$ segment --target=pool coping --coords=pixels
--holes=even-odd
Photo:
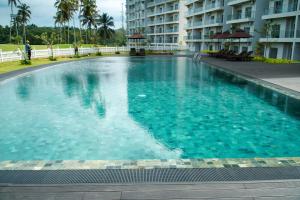
[[[207,159],[163,159],[141,160],[44,160],[22,161],[0,161],[0,171],[5,170],[32,170],[36,171],[45,170],[77,170],[100,169],[104,170],[109,169],[162,169],[166,168],[187,169],[217,168],[242,168],[265,167],[300,167],[300,157],[285,157],[281,158],[246,158],[240,159],[236,158],[230,159],[219,159],[215,158]]]
[[[141,160],[32,160],[16,161],[14,160],[0,161],[0,171],[7,170],[31,170],[35,171],[48,170],[83,170],[98,169],[102,170],[109,169],[167,169],[171,168],[186,169],[218,168],[241,168],[264,167],[300,167],[300,157],[277,157],[275,158],[238,158],[220,159],[216,158],[204,159],[163,159]],[[296,99],[300,99],[300,93],[284,87],[268,82],[267,81],[226,69],[222,67],[202,60],[201,62],[209,64],[212,68],[237,77],[258,85],[275,91]],[[95,57],[91,58],[88,58],[77,60],[57,62],[33,67],[26,68],[2,74],[0,74],[0,84],[5,80],[19,76],[31,72],[62,64],[87,60],[98,59],[102,57]],[[189,56],[176,56],[172,55],[168,56],[155,56],[148,56],[150,57],[187,57],[193,59]]]

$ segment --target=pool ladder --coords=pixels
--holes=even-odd
[[[193,57],[193,61],[200,61],[202,56],[201,57],[201,53],[195,53]]]

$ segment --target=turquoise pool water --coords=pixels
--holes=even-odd
[[[115,160],[199,158],[239,158],[262,157],[281,157],[300,156],[300,122],[299,117],[300,103],[270,90],[259,87],[218,71],[203,63],[194,64],[190,58],[155,57],[141,58],[109,57],[64,64],[33,72],[20,77],[11,79],[0,83],[0,160]]]

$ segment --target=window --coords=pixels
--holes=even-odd
[[[247,7],[245,10],[245,17],[247,18],[251,18],[252,16],[252,7]]]
[[[279,38],[280,36],[280,25],[276,24],[278,25],[272,25],[271,36],[273,38]]]
[[[274,4],[274,13],[281,13],[282,11],[283,4],[282,0],[278,0],[280,1],[275,1]]]
[[[278,48],[271,48],[269,54],[269,58],[277,58]]]
[[[248,33],[250,33],[250,27],[244,27],[244,31]]]

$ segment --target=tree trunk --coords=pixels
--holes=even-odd
[[[26,27],[25,26],[27,25],[23,24],[23,32],[24,44],[26,43]]]
[[[68,22],[67,32],[68,36],[68,44],[70,44],[70,40],[69,29],[69,20]]]
[[[11,12],[10,21],[11,19],[10,24],[10,44],[12,41],[12,22],[13,8],[13,4],[11,1]]]
[[[75,46],[77,44],[76,35],[75,24],[75,20],[73,16],[73,28],[74,36],[74,40]]]

